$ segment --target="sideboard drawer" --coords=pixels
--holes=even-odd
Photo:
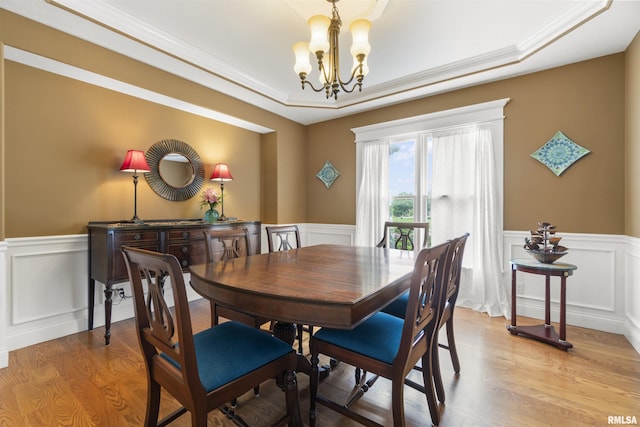
[[[210,227],[204,227],[202,228],[195,228],[185,229],[171,230],[167,231],[167,238],[170,243],[179,240],[186,240],[190,241],[197,240],[204,240],[204,231]]]
[[[159,230],[151,230],[147,231],[127,231],[118,233],[114,233],[114,242],[117,249],[124,244],[134,246],[140,246],[140,244],[147,244],[150,242],[159,242],[160,236]]]

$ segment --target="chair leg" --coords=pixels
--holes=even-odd
[[[457,352],[455,341],[453,325],[453,317],[451,316],[446,323],[446,330],[449,350],[451,358],[454,371],[457,375],[460,371],[460,364]]]
[[[199,409],[201,408],[198,409],[191,412],[191,418],[192,422],[191,423],[192,427],[207,427],[207,418],[208,414],[205,408]]]
[[[405,426],[404,407],[403,393],[404,387],[404,378],[396,378],[392,383],[392,405],[393,421],[394,427],[401,426]]]
[[[148,379],[148,386],[147,405],[145,419],[145,427],[157,426],[158,422],[159,411],[161,394],[161,389],[160,385],[156,382],[149,378]]]
[[[433,375],[431,359],[429,355],[430,350],[422,357],[422,364],[423,382],[425,389],[425,393],[433,425],[439,425],[440,417],[439,408],[434,388],[433,379]]]
[[[311,359],[311,363],[310,388],[310,399],[309,422],[310,426],[313,427],[315,426],[316,416],[316,401],[318,388],[319,374],[319,370],[318,366],[319,360],[318,354],[313,354],[312,350]]]
[[[433,375],[433,381],[436,392],[437,397],[440,402],[444,403],[445,399],[445,394],[440,366],[439,355],[439,348],[437,344],[438,334],[434,338],[434,342],[432,346],[432,364],[431,368]]]

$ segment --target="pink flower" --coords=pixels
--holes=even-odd
[[[201,206],[207,206],[211,209],[215,208],[221,199],[217,192],[212,188],[207,188],[202,195],[202,199]]]

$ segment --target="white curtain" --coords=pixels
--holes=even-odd
[[[385,139],[372,142],[360,142],[356,144],[356,217],[355,244],[359,246],[375,246],[381,238],[381,234],[384,224],[389,215],[389,198],[388,194],[389,182],[389,141]]]
[[[502,213],[499,201],[491,131],[490,125],[474,125],[447,131],[433,133],[433,159],[431,225],[432,246],[469,231],[470,235],[464,252],[460,288],[457,304],[496,316],[500,315],[509,316],[509,302],[503,282],[502,259]]]

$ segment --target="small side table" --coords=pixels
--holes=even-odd
[[[512,303],[511,324],[506,326],[511,334],[516,335],[520,334],[555,346],[562,349],[566,350],[574,346],[566,340],[566,281],[567,277],[572,275],[577,266],[565,263],[544,264],[532,259],[514,259],[510,261],[512,269]],[[545,324],[532,326],[516,326],[516,272],[519,271],[545,276]],[[560,331],[559,336],[551,324],[550,313],[550,276],[558,276],[561,278],[560,301],[560,317],[559,324]]]

